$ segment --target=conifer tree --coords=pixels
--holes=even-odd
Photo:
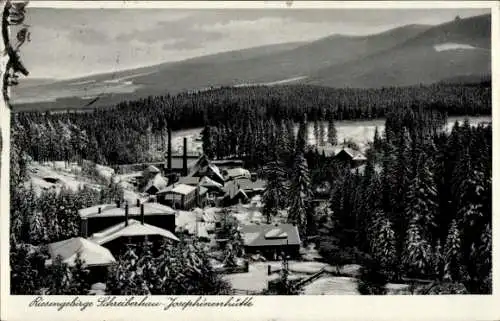
[[[429,269],[432,262],[432,250],[428,241],[424,238],[424,234],[420,225],[420,218],[416,216],[411,219],[407,233],[406,246],[404,253],[403,261],[410,274],[418,276],[429,274]]]
[[[267,181],[264,193],[263,194],[263,202],[264,204],[263,213],[267,218],[268,223],[270,223],[272,217],[277,215],[279,209],[283,208],[285,202],[286,196],[286,190],[284,184],[284,180],[286,176],[286,172],[283,168],[281,163],[273,162],[266,167],[265,170]]]
[[[80,251],[79,253],[78,251],[75,260],[74,266],[69,268],[70,280],[67,291],[66,295],[83,295],[87,294],[90,289],[89,271],[85,265],[84,259],[82,260]]]
[[[321,123],[320,121],[319,130],[319,146],[325,146],[325,142],[326,124],[323,117]]]
[[[305,153],[305,149],[307,145],[308,134],[307,125],[307,118],[304,116],[303,120],[300,122],[296,141],[296,152],[301,153]]]
[[[463,261],[462,262],[461,244],[460,233],[457,224],[455,220],[453,220],[450,226],[444,250],[444,258],[445,262],[444,271],[444,280],[460,282],[464,276],[463,274],[464,272],[462,267]]]
[[[311,197],[310,180],[307,162],[300,150],[296,155],[289,194],[289,204],[288,221],[297,224],[303,235],[306,232],[308,217],[311,213],[308,213]]]
[[[320,124],[318,120],[317,120],[315,121],[314,122],[313,133],[315,141],[315,145],[318,146],[320,146]]]
[[[215,150],[214,137],[212,128],[208,125],[207,124],[202,132],[203,150],[203,151],[206,156],[210,159],[213,159],[215,155]]]
[[[71,282],[71,275],[70,270],[68,265],[62,261],[62,256],[57,256],[52,262],[52,263],[48,269],[48,272],[46,278],[46,295],[60,295],[67,294],[70,288]]]
[[[386,218],[380,217],[373,223],[375,223],[373,227],[376,231],[376,235],[373,235],[372,244],[372,248],[373,258],[377,260],[382,268],[386,271],[389,272],[394,270],[396,261],[396,239],[395,234],[390,221]],[[383,212],[378,212],[380,216]]]
[[[335,145],[337,144],[337,133],[334,122],[333,115],[332,115],[329,120],[328,123],[328,132],[327,130],[328,138],[328,143],[334,146]]]

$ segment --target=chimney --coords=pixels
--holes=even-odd
[[[136,202],[136,206],[139,207],[141,206],[140,199],[137,199]]]
[[[144,204],[141,204],[140,206],[140,210],[141,224],[144,225]]]
[[[125,226],[128,226],[129,213],[129,209],[128,204],[127,202],[125,205]]]
[[[187,162],[187,137],[184,137],[183,152],[183,176],[187,176],[188,175]]]
[[[168,133],[167,152],[167,172],[170,173],[171,173],[172,167],[172,144],[171,139],[172,141],[172,135],[171,128],[172,127],[168,126]]]
[[[102,209],[100,206],[98,209],[98,214],[101,214],[102,213]]]

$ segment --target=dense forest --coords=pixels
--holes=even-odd
[[[279,157],[269,165],[267,190],[264,197],[266,215],[276,215],[276,208],[288,208],[288,220],[299,224],[303,236],[319,235],[319,249],[324,258],[333,265],[356,263],[372,268],[388,282],[401,282],[407,279],[423,279],[454,284],[452,290],[463,285],[468,293],[491,293],[491,226],[492,130],[491,125],[470,126],[467,120],[461,125],[456,122],[450,134],[440,130],[443,119],[441,114],[420,109],[403,109],[388,115],[385,133],[380,136],[377,132],[368,153],[368,162],[362,171],[352,169],[348,166],[303,148],[304,125],[299,130],[291,167],[283,165],[291,159]],[[316,184],[326,180],[332,187],[328,208],[313,208],[312,174],[316,175]]]
[[[340,89],[299,85],[291,86],[223,88],[193,93],[150,97],[133,101],[124,102],[110,108],[101,108],[89,113],[17,113],[12,116],[13,141],[35,160],[71,160],[88,159],[103,164],[115,164],[134,163],[152,160],[150,145],[164,146],[167,125],[173,130],[207,126],[216,127],[222,134],[230,136],[232,153],[237,145],[245,145],[234,140],[250,133],[258,137],[265,129],[259,122],[273,120],[279,127],[282,121],[299,122],[305,113],[309,121],[384,118],[390,112],[405,107],[419,106],[425,109],[439,110],[449,115],[466,115],[491,114],[491,86],[487,84],[461,85],[439,84],[439,85],[374,89]],[[237,156],[244,156],[245,151],[241,149]]]
[[[351,263],[363,265],[359,289],[362,294],[384,294],[384,283],[420,279],[430,280],[445,289],[437,293],[491,293],[492,254],[491,250],[492,190],[492,128],[490,124],[471,126],[468,121],[455,124],[450,133],[442,130],[449,114],[491,114],[490,88],[478,86],[433,86],[374,90],[332,89],[305,87],[286,87],[228,88],[192,94],[151,98],[122,104],[113,109],[87,114],[16,114],[13,118],[11,153],[11,247],[12,284],[20,284],[13,291],[37,291],[42,287],[53,293],[73,293],[84,286],[82,267],[77,265],[74,271],[58,262],[49,269],[41,266],[43,251],[33,249],[47,243],[74,236],[77,232],[76,212],[79,208],[118,197],[123,191],[112,185],[99,192],[89,189],[73,192],[63,190],[60,194],[45,193],[38,197],[21,184],[26,176],[26,164],[31,160],[65,160],[89,158],[105,164],[141,161],[141,151],[155,133],[164,131],[167,125],[177,128],[203,126],[203,151],[213,158],[240,157],[268,181],[263,195],[264,213],[269,219],[287,209],[287,220],[298,225],[303,240],[316,243],[325,261],[336,266]],[[195,293],[192,286],[203,288],[206,293],[226,293],[228,287],[206,263],[205,252],[196,246],[189,247],[181,242],[178,248],[165,247],[161,253],[137,253],[132,249],[121,257],[107,286],[116,294],[144,293],[183,294]],[[336,144],[335,123],[339,119],[385,117],[385,131],[376,133],[366,153],[368,160],[364,167],[355,169],[321,153],[307,144],[308,121],[315,121],[314,132],[320,144]],[[165,262],[164,258],[179,255],[183,252],[193,254],[168,267],[178,272],[188,269],[192,275],[180,280],[167,277],[164,270],[154,269],[127,283],[135,272]],[[315,188],[326,182],[331,188],[325,206],[317,206]],[[73,281],[60,275],[76,275]],[[298,132],[293,131],[298,121]]]

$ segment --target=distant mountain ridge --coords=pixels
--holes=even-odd
[[[491,76],[491,15],[482,15],[469,18],[459,19],[435,26],[423,25],[407,25],[376,34],[365,36],[345,36],[336,34],[315,41],[278,44],[221,53],[146,67],[53,82],[45,81],[38,84],[28,81],[23,86],[23,79],[14,98],[14,106],[25,109],[42,108],[77,108],[98,97],[94,106],[110,105],[128,99],[224,86],[239,86],[257,84],[278,85],[282,83],[303,83],[322,86],[341,87],[375,88],[385,86],[403,86],[434,83],[454,78],[483,79]],[[437,50],[435,46],[448,43],[459,45],[449,47],[459,49]]]

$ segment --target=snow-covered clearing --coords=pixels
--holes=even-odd
[[[376,119],[374,120],[354,120],[336,121],[335,125],[337,133],[337,140],[340,142],[351,140],[359,146],[363,151],[367,146],[368,142],[372,141],[376,129],[378,126],[379,133],[382,134],[385,127],[385,119]],[[183,137],[188,137],[188,151],[198,151],[201,149],[202,143],[195,140],[201,134],[202,128],[191,129],[178,131],[173,132],[173,138],[172,140],[173,150],[182,151]],[[481,123],[486,122],[492,122],[492,116],[460,116],[456,117],[448,117],[447,130],[451,130],[455,121],[463,122],[466,117],[468,118],[472,126],[476,126]],[[314,135],[314,124],[310,122],[308,130],[308,143],[315,146],[316,142]],[[325,128],[325,142],[328,134],[327,128]]]
[[[272,271],[278,271],[282,266],[281,261],[270,261],[268,262],[258,262],[249,264],[249,273],[240,273],[225,275],[224,278],[229,281],[234,289],[248,291],[261,291],[267,288],[268,281],[276,278],[278,274],[267,275],[269,264]],[[357,284],[356,278],[352,276],[331,276],[326,274],[318,279],[304,286],[304,294],[309,295],[358,295]],[[336,268],[327,264],[318,262],[309,262],[289,261],[290,278],[305,278],[325,268],[327,272],[334,272]],[[402,294],[409,286],[405,284],[387,284],[388,294]],[[359,269],[359,265],[346,265],[341,268],[341,273],[346,273],[350,272],[354,275]]]
[[[64,162],[47,162],[45,163],[33,162],[28,165],[28,180],[24,185],[28,187],[33,186],[34,192],[38,195],[44,190],[53,190],[57,192],[63,187],[76,191],[80,188],[86,186],[100,189],[100,185],[90,179],[81,176],[82,168],[75,163],[70,163],[68,167]]]

